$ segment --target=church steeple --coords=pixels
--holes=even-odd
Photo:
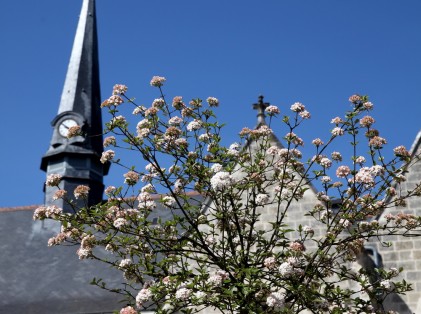
[[[81,12],[65,81],[57,116],[52,120],[53,133],[49,149],[42,159],[41,168],[49,174],[58,173],[63,176],[61,188],[67,190],[69,196],[73,194],[74,188],[79,185],[86,185],[90,186],[89,204],[99,203],[102,199],[103,187],[103,176],[107,174],[108,167],[101,164],[99,159],[103,150],[102,141],[102,122],[100,106],[101,101],[100,90],[99,70],[95,4],[95,0],[83,0]],[[61,201],[52,201],[52,196],[55,190],[46,186],[45,191],[45,203],[64,207],[65,212],[72,210],[69,206]],[[83,136],[77,136],[68,140],[66,135],[69,127],[79,125],[82,129]]]

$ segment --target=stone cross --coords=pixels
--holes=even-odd
[[[256,110],[257,110],[257,115],[258,125],[263,124],[265,124],[265,109],[271,104],[263,102],[264,95],[260,95],[258,98],[258,102],[254,104],[253,105],[253,109]]]

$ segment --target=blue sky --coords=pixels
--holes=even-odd
[[[165,91],[169,98],[178,95],[190,98],[219,97],[221,105],[217,112],[221,122],[228,123],[225,133],[226,143],[237,141],[236,133],[244,126],[252,127],[256,124],[255,112],[250,108],[260,94],[265,95],[265,100],[277,105],[286,113],[294,101],[303,102],[312,114],[312,119],[298,132],[307,142],[305,153],[310,157],[310,140],[316,137],[327,138],[331,119],[349,109],[348,98],[352,93],[368,94],[375,105],[373,116],[382,135],[387,138],[389,151],[400,144],[410,147],[420,128],[421,100],[421,2],[417,0],[398,1],[347,1],[329,0],[287,1],[277,0],[255,1],[184,1],[97,0],[102,98],[107,98],[115,83],[123,83],[129,86],[130,95],[136,97],[139,103],[149,104],[159,95],[148,84],[153,75],[165,76],[167,80]],[[78,0],[4,1],[0,23],[1,58],[0,85],[3,90],[0,167],[0,207],[39,204],[43,202],[42,187],[45,175],[39,168],[41,158],[48,148],[52,132],[50,123],[56,114],[67,68],[81,4]],[[121,171],[113,168],[105,183],[117,185],[122,182]],[[285,134],[286,130],[280,123],[273,128],[280,137]]]

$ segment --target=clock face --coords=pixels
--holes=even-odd
[[[78,125],[76,121],[72,119],[64,119],[60,124],[58,130],[60,135],[64,137],[67,137],[70,127],[76,126]]]

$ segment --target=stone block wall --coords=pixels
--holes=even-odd
[[[404,270],[398,279],[403,279],[411,285],[413,290],[401,296],[393,295],[387,298],[387,304],[397,311],[402,314],[421,313],[421,232],[411,232],[412,236],[403,237],[401,236],[389,236],[381,238],[381,242],[390,242],[392,246],[387,246],[378,241],[374,242],[376,248],[382,259],[383,266],[386,270],[393,267],[398,268],[402,267]],[[386,222],[385,215],[396,215],[400,213],[417,215],[421,216],[421,197],[413,197],[407,201],[406,207],[394,207],[386,209],[377,219],[381,222]],[[417,184],[421,183],[421,163],[419,161],[407,169],[406,177],[406,181],[402,183],[400,188],[404,191],[413,190]],[[418,141],[418,137],[412,149],[414,158],[418,158],[421,151],[418,147]]]

